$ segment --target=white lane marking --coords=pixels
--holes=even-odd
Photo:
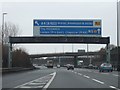
[[[23,84],[25,84],[20,85],[13,88],[24,88],[25,87],[25,88],[31,88],[32,87],[24,86],[29,84],[33,82],[41,82],[41,81],[38,81],[43,79],[48,76],[51,75],[51,74],[47,75],[40,78],[33,80]],[[44,80],[44,81],[48,81],[48,80]],[[40,86],[40,87],[43,87],[43,86]],[[55,73],[55,72],[54,72]],[[53,73],[52,74],[53,74]]]
[[[100,73],[103,74],[108,75],[110,73]]]
[[[34,82],[35,80],[28,82],[18,86],[17,86],[13,88],[25,88],[23,87],[27,88],[31,88],[27,86],[24,85],[28,85],[30,83]]]
[[[26,86],[22,86],[19,88],[31,88],[27,86]]]
[[[76,74],[77,74],[77,72],[73,72]]]
[[[43,88],[46,88],[44,89],[48,88],[51,83],[54,79],[56,75],[56,72],[55,72],[50,75],[53,75],[51,79],[49,81]]]
[[[83,75],[80,73],[78,73],[78,75]]]
[[[102,82],[96,79],[92,79],[92,80],[97,82],[101,84],[104,84],[104,82]]]
[[[31,86],[33,87],[29,86],[31,87],[27,86],[23,86],[19,88],[42,88],[44,86]]]
[[[43,83],[43,81],[37,80],[33,81],[36,83]],[[47,82],[47,80],[44,80],[44,82]]]
[[[83,74],[84,77],[89,78],[91,77],[84,75]]]
[[[36,85],[47,84],[45,83],[37,83],[33,82],[35,83],[31,82],[33,83],[29,83],[29,85]]]
[[[114,74],[113,75],[113,76],[117,76],[118,77],[120,75]]]
[[[108,86],[111,88],[117,89],[117,88],[113,86]]]

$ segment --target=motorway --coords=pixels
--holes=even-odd
[[[117,71],[109,72],[101,72],[101,74],[98,70],[90,69],[86,69],[76,68],[73,70],[68,70],[64,67],[58,68],[54,67],[53,69],[49,69],[44,67],[40,67],[40,69],[32,71],[21,72],[8,74],[3,75],[2,80],[3,78],[3,85],[2,83],[3,88],[108,88],[108,90],[114,89],[112,90],[118,90],[118,78],[120,77]]]

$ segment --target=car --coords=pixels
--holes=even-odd
[[[89,64],[88,68],[91,69],[93,69],[93,65],[91,64]]]
[[[113,70],[112,65],[109,63],[102,63],[99,68],[99,72],[105,72],[103,71],[112,72]]]
[[[71,70],[69,69],[74,70],[74,65],[70,64],[67,64],[67,70]]]
[[[60,65],[58,63],[57,68],[60,68]]]

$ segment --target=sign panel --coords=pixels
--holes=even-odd
[[[36,36],[101,36],[101,20],[36,20],[36,18],[33,22],[34,27],[33,28],[33,35]]]

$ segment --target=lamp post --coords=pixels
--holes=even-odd
[[[88,49],[89,49],[88,44],[87,42],[87,59],[89,58],[88,54],[89,50]],[[90,65],[91,63],[91,58],[89,63]]]
[[[119,21],[120,17],[119,15],[120,13],[119,9],[120,11],[119,7],[120,8],[119,4],[120,6],[120,1],[117,0],[117,46],[120,46],[120,40],[119,42],[120,35],[119,37],[120,33],[120,28],[119,23],[120,25],[120,19]]]
[[[117,70],[120,71],[120,54],[119,56],[120,51],[119,46],[120,48],[120,25],[119,27],[120,21],[120,15],[119,17],[120,13],[120,1],[118,0],[117,1],[117,60],[118,58],[117,62],[118,60]],[[119,85],[118,87],[120,87]]]
[[[2,16],[2,44],[3,46],[3,42],[4,32],[4,16],[8,13],[3,13]]]
[[[4,43],[3,45],[4,41],[4,39],[3,41],[4,37],[4,28],[5,30],[4,25],[4,16],[8,13],[2,13],[2,64],[3,62],[3,47]]]

